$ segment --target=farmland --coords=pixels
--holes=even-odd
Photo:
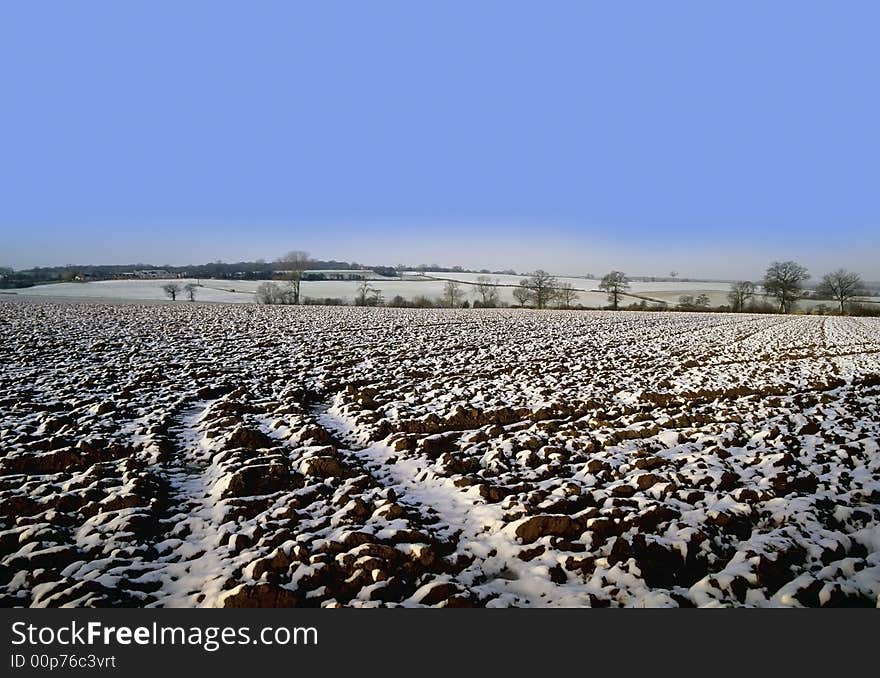
[[[260,280],[183,279],[115,280],[57,283],[3,291],[3,296],[65,300],[83,299],[100,302],[134,301],[139,302],[155,302],[168,300],[162,285],[171,282],[182,286],[191,283],[196,285],[196,300],[200,302],[221,303],[253,303]],[[462,300],[471,304],[480,298],[476,284],[481,275],[461,272],[405,272],[401,278],[383,277],[365,270],[370,288],[379,292],[385,303],[397,296],[410,301],[422,296],[435,303],[443,299],[445,282],[452,280],[460,283]],[[683,295],[695,296],[706,295],[710,309],[729,304],[730,283],[718,281],[639,281],[632,282],[620,304],[644,303],[674,308]],[[318,300],[335,299],[344,304],[354,304],[361,283],[356,280],[304,280],[301,284],[303,299]],[[599,280],[563,276],[556,279],[559,283],[571,285],[575,292],[572,304],[592,308],[605,308],[608,304],[607,295],[598,289]],[[489,275],[489,279],[497,286],[498,300],[503,305],[519,305],[512,294],[524,276],[506,275]],[[797,306],[805,311],[815,311],[817,307],[827,307],[834,302],[809,298],[800,299]],[[860,299],[873,305],[878,303],[877,296],[865,296]],[[767,301],[776,306],[776,300],[757,294],[755,301]]]
[[[219,304],[154,304],[79,302],[0,297],[0,605],[159,607],[361,606],[877,606],[880,591],[880,320],[864,318],[723,314],[295,307]]]
[[[236,303],[252,303],[260,281],[252,281],[179,279],[175,280],[116,280],[47,284],[16,290],[7,294],[29,297],[52,298],[81,298],[99,301],[156,301],[168,299],[161,286],[169,282],[198,284],[197,300],[205,302]],[[401,279],[370,276],[369,285],[380,291],[386,301],[397,295],[409,300],[421,296],[434,300],[441,298],[446,280],[461,281],[465,299],[471,302],[478,298],[474,284],[478,275],[465,273],[431,273],[424,275],[409,273]],[[642,297],[676,303],[680,294],[698,294],[707,290],[716,305],[726,302],[726,295],[730,288],[728,283],[687,282],[679,281],[671,283],[633,282],[630,292],[641,297],[626,297],[626,303],[640,301]],[[303,296],[315,299],[337,298],[349,304],[354,302],[360,282],[352,280],[306,280],[301,283]],[[575,302],[590,307],[603,307],[608,303],[606,295],[597,289],[599,281],[580,278],[561,277],[558,281],[570,284],[580,291]],[[517,305],[512,292],[524,277],[508,275],[488,276],[498,284],[499,300],[506,304]]]

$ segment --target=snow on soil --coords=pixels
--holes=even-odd
[[[0,606],[877,606],[880,593],[880,324],[876,319],[651,313],[409,310],[344,308],[74,303],[0,300]]]

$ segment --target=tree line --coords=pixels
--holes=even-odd
[[[803,285],[811,277],[806,267],[794,261],[773,261],[767,269],[762,282],[764,296],[776,300],[776,311],[785,314],[793,312],[799,301],[805,298],[807,294]],[[841,268],[824,275],[815,290],[813,296],[818,299],[827,299],[836,302],[840,315],[852,310],[858,298],[869,293],[860,275]],[[749,305],[758,294],[758,287],[752,281],[739,281],[732,284],[728,297],[732,311],[741,312],[749,309]]]
[[[567,309],[574,307],[579,291],[570,283],[563,281],[540,269],[520,281],[513,291],[513,296],[522,308],[527,305],[540,309],[551,307]],[[421,295],[409,301],[398,294],[386,303],[381,291],[373,286],[369,280],[362,280],[358,286],[354,300],[355,306],[430,307],[462,308],[471,306],[464,288],[466,284],[456,280],[446,280],[441,297],[435,301]],[[306,252],[294,251],[285,256],[284,261],[287,265],[285,272],[286,285],[275,282],[263,282],[255,292],[256,302],[263,304],[301,304],[301,284],[308,260]],[[473,303],[473,308],[494,308],[500,305],[500,280],[486,275],[479,275],[473,285],[477,298]],[[617,309],[630,284],[628,279],[622,272],[613,271],[602,278],[598,288],[607,292],[612,308]],[[323,299],[333,305],[342,304],[342,299]]]
[[[794,311],[798,302],[807,295],[803,285],[811,277],[806,268],[795,261],[774,261],[768,267],[760,284],[764,292],[753,281],[739,281],[732,283],[728,294],[729,310],[736,312],[768,310],[757,303],[757,297],[775,299],[775,311],[786,314]],[[290,304],[311,303],[342,304],[344,300],[332,298],[317,300],[302,298],[301,283],[314,262],[305,251],[292,250],[275,261],[283,272],[284,282],[266,281],[257,288],[254,299],[261,304]],[[569,309],[576,305],[580,290],[539,268],[523,279],[513,288],[512,295],[520,307]],[[462,308],[470,306],[462,281],[446,280],[441,298],[433,300],[421,296],[409,301],[398,295],[386,302],[381,290],[374,287],[370,280],[364,279],[359,283],[354,300],[356,306],[430,307]],[[834,300],[841,314],[853,310],[857,299],[868,292],[860,276],[844,269],[839,269],[823,276],[814,293],[814,298]],[[624,297],[639,297],[629,292],[631,282],[624,272],[613,270],[602,277],[597,289],[605,292],[611,309],[618,310]],[[500,280],[487,275],[479,275],[473,285],[476,298],[473,302],[474,308],[492,308],[500,305]],[[696,296],[684,294],[679,299],[678,310],[708,310],[711,302],[706,294]],[[170,299],[175,300],[179,294],[186,294],[190,301],[194,301],[197,286],[191,283],[182,287],[175,283],[168,283],[162,288]],[[647,308],[647,298],[633,306],[640,309]]]

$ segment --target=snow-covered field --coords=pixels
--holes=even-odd
[[[37,297],[47,299],[85,299],[97,301],[169,301],[161,286],[169,282],[198,284],[196,302],[253,303],[255,291],[262,281],[249,281],[180,279],[176,280],[119,280],[49,284],[13,290],[5,290],[0,296]],[[372,278],[369,285],[381,292],[386,303],[398,294],[408,301],[420,296],[436,301],[442,298],[447,279],[461,281],[464,298],[471,303],[480,298],[474,283],[479,275],[466,273],[430,273],[425,276],[407,272],[402,279]],[[721,282],[636,282],[631,283],[629,294],[622,299],[622,306],[641,301],[665,302],[674,307],[682,295],[696,296],[706,294],[714,308],[728,303],[729,284]],[[351,305],[358,294],[359,281],[302,281],[301,286],[302,295],[314,299],[337,298]],[[559,281],[571,284],[578,292],[574,303],[593,308],[602,308],[608,305],[607,295],[598,290],[598,280],[560,277]],[[500,301],[513,306],[518,305],[512,293],[522,278],[518,276],[498,275],[489,277],[497,283]],[[805,310],[820,304],[833,307],[834,303],[829,301],[801,300],[798,305]]]
[[[147,301],[168,300],[161,286],[169,282],[176,282],[182,286],[191,282],[199,284],[196,297],[199,302],[248,303],[254,302],[254,292],[262,281],[200,280],[119,280],[49,284],[7,291],[18,296],[56,298],[83,298],[108,301]],[[442,298],[446,279],[462,281],[465,298],[472,302],[480,298],[473,284],[479,275],[463,273],[431,273],[426,276],[406,274],[403,279],[372,279],[369,284],[380,291],[387,302],[397,295],[409,300],[421,295],[433,300]],[[662,283],[633,282],[630,293],[677,303],[680,294],[698,294],[703,291],[713,291],[712,298],[719,304],[726,303],[727,283]],[[358,292],[359,281],[303,281],[301,285],[302,295],[316,299],[338,298],[352,304]],[[567,282],[580,291],[576,303],[592,307],[602,307],[608,304],[606,294],[597,291],[599,281],[580,278],[559,278],[560,282]],[[488,276],[499,283],[499,298],[510,305],[517,305],[512,293],[521,276]],[[631,303],[640,299],[634,297],[625,299],[624,303]]]
[[[456,311],[224,305],[73,303],[1,297],[0,310],[0,605],[47,606],[741,606],[877,606],[880,588],[880,320],[850,318],[611,312]]]
[[[171,282],[176,283],[182,287],[190,282],[200,284],[196,292],[196,300],[200,302],[253,303],[255,290],[259,283],[248,281],[233,281],[185,279],[165,280],[156,280],[116,280],[85,282],[56,283],[5,291],[4,297],[12,294],[23,297],[36,297],[56,299],[77,298],[99,301],[160,301],[169,299],[161,287]],[[184,299],[186,294],[181,294],[177,299]]]
[[[255,290],[264,281],[244,281],[201,279],[157,280],[118,280],[48,284],[13,290],[4,290],[1,296],[39,297],[49,299],[88,299],[94,301],[169,301],[162,287],[169,282],[175,282],[182,286],[188,283],[197,283],[196,302],[253,303]],[[447,279],[462,282],[463,298],[472,303],[480,298],[475,283],[481,275],[468,273],[433,273],[405,272],[402,279],[382,278],[373,274],[369,282],[372,288],[379,290],[386,303],[398,295],[409,301],[421,295],[435,301],[442,298]],[[634,281],[620,303],[624,306],[644,300],[650,302],[665,302],[673,307],[679,303],[679,297],[683,295],[697,296],[703,294],[708,295],[712,308],[728,304],[729,283],[698,281],[650,282]],[[301,290],[304,297],[319,300],[334,298],[353,304],[361,284],[357,281],[302,281]],[[569,284],[578,291],[574,303],[590,308],[605,308],[608,304],[607,295],[598,290],[599,281],[582,278],[558,277],[559,282]],[[488,275],[493,283],[498,285],[499,299],[506,304],[518,306],[512,293],[523,277],[507,275]],[[834,302],[803,299],[798,306],[807,310],[818,305],[834,307]],[[866,297],[870,301],[877,303],[877,297]]]

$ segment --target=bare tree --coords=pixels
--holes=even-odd
[[[824,275],[815,292],[822,297],[833,299],[838,302],[841,315],[845,313],[846,304],[855,298],[866,293],[864,283],[859,275],[843,269],[839,269],[831,273]]]
[[[382,302],[382,294],[380,290],[372,286],[367,279],[363,279],[357,288],[357,292],[355,298],[355,306],[379,306]]]
[[[367,280],[363,279],[358,286],[355,298],[355,306],[366,306],[369,298],[372,292],[372,288]]]
[[[811,277],[805,267],[793,261],[779,262],[773,261],[766,271],[763,285],[766,293],[778,300],[780,313],[789,313],[794,307],[797,301],[802,296],[802,283]]]
[[[487,308],[496,307],[499,298],[498,289],[499,280],[485,275],[479,275],[476,280],[476,290],[480,298],[480,302],[483,307]]]
[[[695,304],[695,300],[693,295],[684,294],[679,297],[678,301],[677,308],[684,310],[690,310],[694,308]]]
[[[284,276],[289,285],[292,297],[292,304],[300,304],[300,287],[304,272],[307,270],[311,260],[308,253],[304,251],[294,250],[288,252],[277,260],[277,263],[284,266]]]
[[[527,303],[532,300],[533,295],[526,279],[522,279],[519,283],[519,286],[513,290],[513,295],[522,308]]]
[[[731,306],[731,310],[735,312],[742,312],[745,308],[748,302],[755,294],[755,285],[749,281],[741,281],[731,284],[731,290],[727,296]]]
[[[694,305],[696,308],[705,309],[709,307],[711,302],[710,297],[704,293],[699,295],[698,295],[694,301]]]
[[[445,305],[449,307],[455,308],[460,307],[464,297],[464,293],[459,282],[452,280],[447,280],[444,286],[443,293],[443,300]]]
[[[604,276],[599,285],[600,290],[607,292],[608,296],[608,301],[611,303],[614,310],[618,310],[620,298],[630,286],[629,280],[623,272],[617,271],[612,271]]]
[[[280,303],[279,298],[280,286],[273,282],[264,282],[257,287],[255,293],[255,299],[257,303],[264,304],[273,304]]]
[[[562,282],[557,284],[555,291],[555,298],[558,306],[562,308],[570,308],[578,298],[578,294],[573,285],[567,282]]]
[[[288,305],[293,303],[293,292],[288,286],[284,287],[274,282],[264,282],[258,286],[255,292],[255,300],[261,304],[281,304]]]
[[[187,296],[189,301],[194,302],[196,297],[197,285],[191,282],[184,285],[183,289]]]
[[[558,283],[557,279],[544,270],[538,269],[526,280],[527,286],[532,294],[532,299],[538,309],[544,308],[553,300]]]
[[[175,301],[177,296],[181,291],[180,285],[176,283],[168,283],[162,286],[163,292],[173,301]]]

